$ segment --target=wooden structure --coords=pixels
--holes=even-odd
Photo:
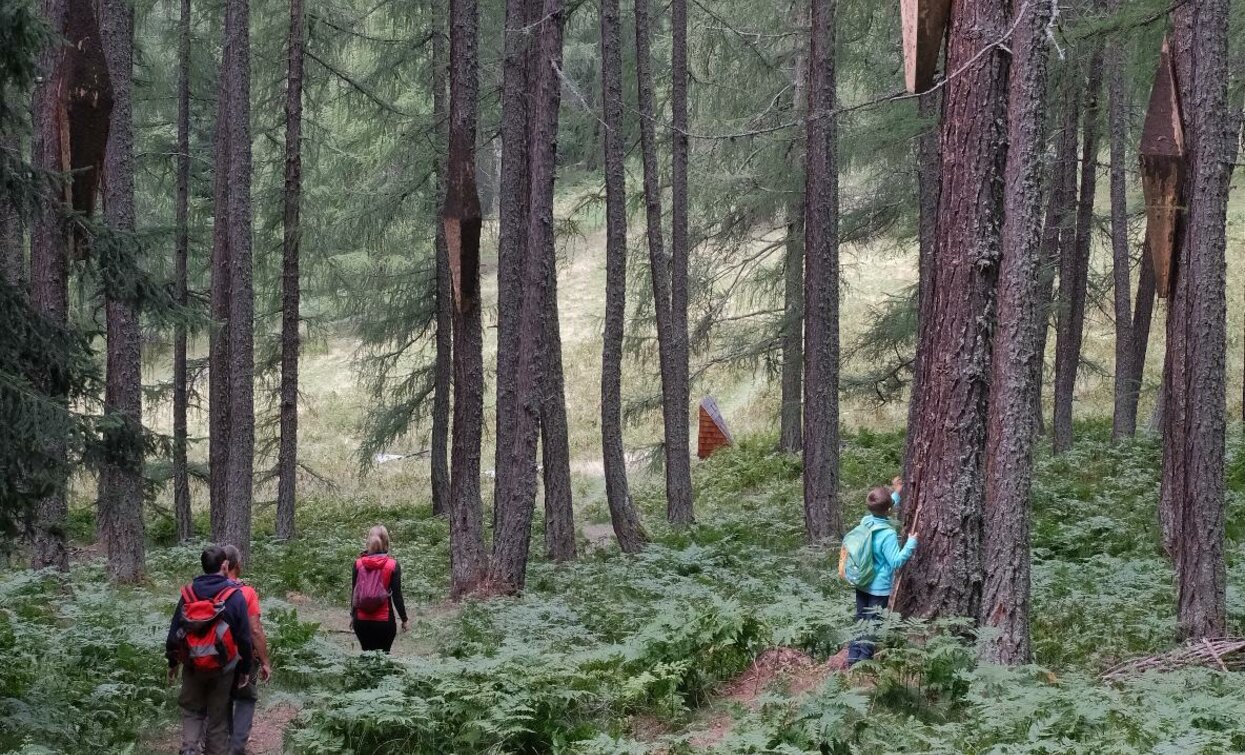
[[[906,88],[913,94],[921,93],[930,89],[937,69],[939,56],[946,34],[951,0],[901,0],[902,27]]]
[[[1171,275],[1176,246],[1176,236],[1186,169],[1185,149],[1181,109],[1175,71],[1168,40],[1164,40],[1144,125],[1140,148],[1140,161],[1147,219],[1146,236],[1146,253],[1150,254],[1154,264],[1157,296],[1165,299],[1171,291]]]
[[[733,445],[733,439],[717,404],[715,399],[710,395],[700,401],[699,410],[698,458],[705,459],[722,447]]]

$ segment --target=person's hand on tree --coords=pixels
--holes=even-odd
[[[902,478],[898,476],[893,478],[891,488],[897,493],[902,493],[904,482]]]

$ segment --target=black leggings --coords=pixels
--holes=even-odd
[[[396,635],[396,622],[391,620],[379,621],[357,620],[353,622],[354,631],[363,651],[372,651],[379,650],[389,654]]]

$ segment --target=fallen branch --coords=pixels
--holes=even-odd
[[[1216,639],[1206,639],[1186,645],[1163,654],[1132,659],[1111,668],[1102,675],[1103,680],[1116,681],[1151,671],[1170,672],[1192,667],[1215,667],[1224,672],[1235,671],[1245,671],[1245,638],[1220,638]]]

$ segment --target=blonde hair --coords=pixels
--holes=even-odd
[[[366,539],[366,549],[369,554],[385,552],[389,551],[389,534],[386,527],[382,525],[378,525],[371,528]]]

